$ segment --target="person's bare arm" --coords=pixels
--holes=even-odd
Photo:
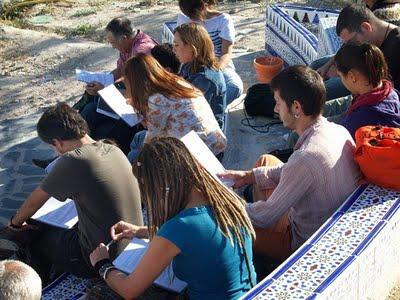
[[[23,223],[27,220],[35,214],[37,210],[41,208],[44,204],[51,196],[38,186],[30,195],[15,214],[12,219],[12,227],[29,226]],[[10,222],[8,225],[11,226]]]
[[[223,39],[222,40],[222,55],[219,59],[219,63],[218,64],[220,69],[223,70],[230,62],[232,58],[233,44],[233,43],[227,40]]]
[[[175,256],[179,254],[180,250],[177,246],[165,238],[156,236],[151,242],[145,254],[142,258],[134,272],[127,276],[127,275],[115,269],[108,272],[106,278],[106,282],[113,290],[126,299],[138,298],[154,281],[171,262]],[[93,266],[99,261],[109,257],[108,256],[107,247],[102,244],[91,253],[90,259]]]

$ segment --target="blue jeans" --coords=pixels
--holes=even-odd
[[[226,93],[226,105],[229,105],[230,103],[241,95],[243,91],[243,83],[239,75],[237,74],[235,69],[232,62],[232,64],[226,67],[223,71],[223,73],[226,85],[227,92]]]
[[[139,131],[141,132],[136,133],[130,145],[130,149],[131,149],[127,156],[127,157],[131,164],[135,161],[139,154],[141,149],[143,146],[145,137],[147,132],[146,130]]]
[[[339,76],[335,77],[331,77],[324,81],[327,93],[327,99],[326,97],[327,102],[330,100],[335,99],[346,96],[348,96],[350,93],[343,84]],[[312,69],[316,70],[321,67],[329,61],[333,56],[334,55],[329,55],[331,56],[325,56],[311,63],[310,66]]]

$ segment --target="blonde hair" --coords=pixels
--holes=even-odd
[[[190,72],[198,72],[201,67],[206,67],[218,70],[217,61],[214,51],[214,46],[210,37],[208,33],[203,26],[195,23],[186,23],[188,24],[183,24],[175,28],[174,33],[178,33],[180,38],[185,45],[189,45],[192,49],[194,58],[190,66]]]

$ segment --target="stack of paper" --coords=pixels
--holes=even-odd
[[[135,270],[146,251],[148,246],[148,240],[134,238],[130,243],[124,250],[112,263],[120,270],[128,274],[132,273]],[[172,267],[167,267],[161,274],[154,282],[156,284],[165,289],[180,293],[186,288],[187,284],[174,276],[172,269]]]
[[[32,219],[54,226],[68,229],[73,227],[78,221],[78,217],[74,201],[70,199],[66,199],[63,203],[52,197],[32,216]]]
[[[100,93],[99,94],[109,107],[120,117],[130,126],[132,127],[137,124],[143,119],[138,113],[137,114],[131,105],[127,104],[126,100],[122,94],[118,90],[114,85],[111,85],[97,92]]]

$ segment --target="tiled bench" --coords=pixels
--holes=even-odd
[[[53,282],[46,287],[42,291],[42,300],[55,300],[53,299],[62,300],[72,300],[85,299],[86,293],[86,287],[85,285],[88,280],[86,279],[79,278],[73,275],[66,273],[64,273]]]
[[[395,192],[372,185],[364,185],[357,189],[345,202],[306,243],[272,273],[241,299],[352,299],[383,299],[400,275],[400,262],[399,258],[400,240],[400,192]]]
[[[335,53],[337,49],[337,37],[331,34],[332,30],[332,23],[320,22],[325,18],[329,18],[332,20],[338,16],[338,10],[321,9],[310,7],[282,4],[284,5],[268,5],[266,13],[265,48],[270,54],[279,56],[284,60],[286,65],[303,64],[307,65],[322,55],[331,54]],[[316,26],[319,32],[318,37],[304,26],[305,23]],[[332,43],[330,39],[334,40]]]

